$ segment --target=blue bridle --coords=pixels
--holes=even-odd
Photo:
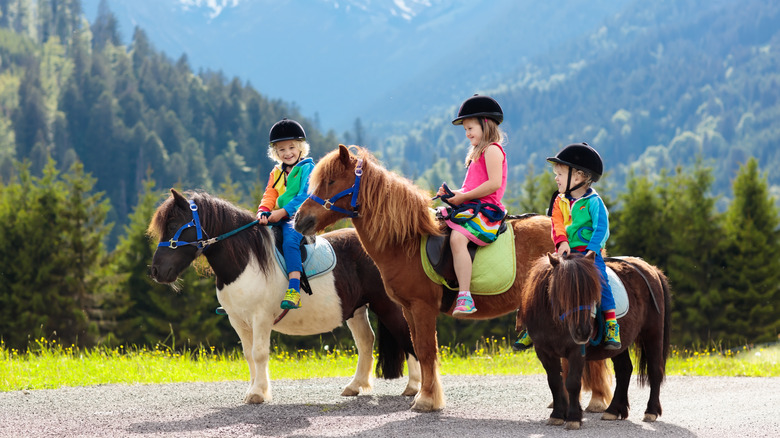
[[[324,207],[325,209],[335,211],[346,215],[351,218],[359,217],[359,206],[357,203],[361,179],[363,171],[362,167],[363,161],[362,159],[358,159],[358,163],[355,172],[355,181],[351,187],[338,193],[326,201],[312,193],[308,197]],[[351,194],[351,211],[334,205],[338,200]]]
[[[255,220],[234,230],[223,234],[214,238],[203,239],[204,235],[208,237],[201,225],[198,212],[198,208],[193,200],[188,200],[193,219],[189,222],[181,226],[170,240],[158,243],[158,247],[168,247],[172,250],[182,246],[192,245],[196,247],[200,254],[210,245],[231,236],[252,226],[256,225],[259,221]],[[197,240],[191,242],[183,241],[179,241],[180,235],[187,229],[195,226]]]

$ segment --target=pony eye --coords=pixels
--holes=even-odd
[[[335,180],[329,180],[328,183],[329,186],[333,185],[335,182]]]

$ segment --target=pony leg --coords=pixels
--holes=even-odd
[[[353,317],[346,320],[347,325],[351,332],[357,348],[358,354],[358,361],[356,371],[352,380],[342,392],[341,396],[357,396],[361,391],[366,392],[372,390],[371,371],[373,363],[373,348],[375,337],[368,318],[368,310],[367,306],[362,306],[353,312]]]
[[[562,370],[560,359],[552,355],[548,355],[542,352],[537,346],[536,350],[537,356],[545,369],[547,375],[548,387],[549,387],[553,398],[552,409],[553,409],[547,422],[547,425],[562,425],[564,422],[566,407],[568,402],[566,393],[564,390],[563,380],[561,376]]]
[[[253,334],[250,348],[245,347],[244,351],[246,356],[249,349],[248,354],[251,359],[247,359],[250,363],[254,363],[255,374],[244,398],[244,402],[250,404],[257,404],[272,400],[271,392],[269,370],[268,366],[269,362],[270,336],[271,331],[269,327],[260,327],[255,325],[253,329]]]
[[[419,392],[421,385],[421,369],[420,362],[411,354],[406,354],[409,378],[407,386],[401,395],[406,396],[416,396]]]
[[[586,361],[582,379],[583,385],[583,389],[592,393],[590,402],[586,408],[586,412],[604,412],[612,399],[611,387],[612,383],[612,377],[605,360],[598,360],[596,361]]]
[[[236,319],[229,314],[228,317],[231,324],[241,340],[242,350],[250,372],[249,386],[246,391],[244,398],[244,403],[262,403],[264,400],[263,396],[259,398],[254,396],[253,389],[258,381],[258,369],[252,352],[254,343],[253,338],[253,332],[251,326],[243,321]],[[268,400],[270,400],[270,387],[267,391]]]
[[[580,430],[582,421],[582,410],[580,402],[580,396],[582,384],[581,382],[585,360],[580,355],[579,350],[568,357],[569,369],[565,382],[568,395],[568,405],[566,413],[566,420],[563,428],[569,430]]]
[[[626,348],[623,352],[612,358],[616,379],[616,387],[614,397],[610,405],[602,416],[602,420],[607,420],[609,421],[628,418],[629,412],[628,389],[633,368],[628,350]]]
[[[426,303],[417,301],[414,308],[404,307],[404,312],[410,327],[414,348],[420,365],[421,377],[421,387],[412,404],[412,410],[423,412],[430,412],[443,409],[446,403],[440,379],[438,367],[438,348],[436,332],[436,318],[439,312],[437,308],[432,308]]]
[[[666,359],[663,353],[662,334],[658,333],[658,341],[651,343],[644,343],[640,346],[639,354],[647,360],[644,364],[650,388],[650,394],[643,421],[648,422],[654,422],[662,413],[662,409],[660,401],[660,387],[664,379],[665,373],[665,365]],[[640,359],[640,376],[642,373],[642,362]]]

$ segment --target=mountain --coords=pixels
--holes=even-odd
[[[125,43],[129,40],[136,25],[144,30],[155,47],[174,59],[184,54],[194,69],[219,70],[248,82],[266,96],[297,104],[304,115],[316,116],[324,130],[333,129],[339,132],[352,128],[354,120],[388,123],[420,120],[435,111],[455,105],[475,92],[495,87],[510,73],[518,71],[530,58],[551,52],[556,46],[596,31],[605,19],[614,16],[628,4],[627,0],[571,0],[563,4],[528,0],[280,0],[107,0],[107,5],[117,18]],[[82,0],[84,15],[92,22],[96,17],[99,0]]]

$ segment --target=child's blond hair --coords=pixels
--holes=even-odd
[[[497,122],[491,118],[485,117],[473,117],[480,123],[482,130],[482,137],[479,144],[476,146],[471,146],[466,157],[465,164],[468,167],[470,163],[475,162],[483,154],[485,150],[490,144],[495,143],[504,144],[506,137],[505,133],[499,129]]]
[[[308,156],[310,149],[310,145],[306,140],[302,139],[294,139],[293,142],[296,146],[300,153],[299,159],[302,159]],[[281,164],[282,159],[280,158],[276,149],[276,143],[270,143],[268,149],[267,154],[269,158]]]
[[[571,173],[580,175],[584,178],[586,186],[590,187],[589,186],[593,184],[593,175],[589,172],[579,169],[561,163],[553,162],[553,170],[564,168],[571,168],[573,172]]]

